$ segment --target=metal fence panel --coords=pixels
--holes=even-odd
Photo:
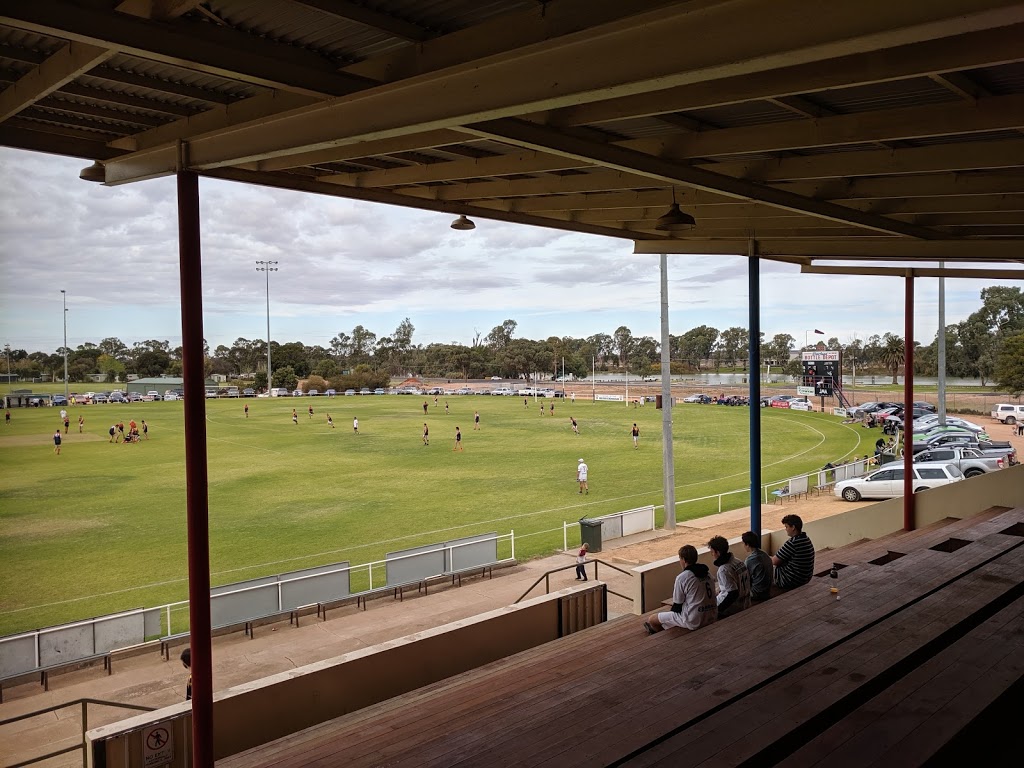
[[[94,654],[138,644],[144,641],[144,614],[139,611],[134,613],[107,618],[97,619],[94,624]]]
[[[249,587],[276,584],[279,579],[278,575],[273,575],[262,577],[219,586],[211,587],[211,596],[232,592]]]
[[[152,608],[144,611],[144,634],[147,638],[160,636],[162,633],[162,621],[164,613],[163,609],[159,608]],[[170,634],[170,628],[168,628],[168,634]]]
[[[622,535],[626,536],[645,531],[652,530],[652,522],[654,518],[653,511],[653,505],[623,512],[621,516],[622,531]]]
[[[281,588],[281,610],[290,610],[303,606],[325,601],[341,599],[350,595],[350,580],[349,561],[280,574]]]
[[[35,650],[36,642],[36,633],[25,634],[7,637],[0,640],[0,677],[6,677],[31,671],[36,668]]]
[[[443,544],[432,544],[385,554],[387,586],[396,586],[415,582],[445,573],[446,559]]]
[[[40,666],[47,666],[64,662],[68,662],[89,656],[95,653],[93,641],[93,623],[82,623],[80,624],[60,627],[40,633],[39,640],[39,657]]]
[[[217,628],[242,623],[248,620],[277,613],[280,609],[278,603],[278,587],[275,575],[273,583],[254,587],[239,592],[211,595],[211,615],[212,627]]]
[[[445,546],[452,548],[445,551],[446,557],[446,569],[449,573],[492,564],[497,561],[497,532],[492,532],[445,542]]]
[[[602,540],[606,541],[612,539],[622,537],[623,533],[622,517],[619,515],[609,517],[601,518],[602,528]]]

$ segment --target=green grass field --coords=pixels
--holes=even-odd
[[[358,564],[382,558],[389,551],[487,531],[516,532],[516,558],[527,559],[562,547],[561,522],[661,502],[661,412],[649,405],[641,410],[610,402],[555,402],[555,417],[539,416],[539,404],[516,398],[469,396],[447,398],[451,413],[429,404],[430,447],[422,445],[422,396],[348,397],[344,398],[206,400],[209,455],[211,563],[213,585],[343,560]],[[69,407],[72,425],[59,457],[53,454],[52,434],[59,422],[58,408],[18,409],[0,437],[0,549],[3,553],[3,577],[0,581],[0,635],[141,606],[151,607],[186,598],[186,530],[182,401]],[[747,482],[747,408],[683,405],[675,410],[676,499],[701,497],[743,488]],[[830,416],[763,409],[763,481],[779,480],[868,449],[860,433]],[[107,430],[114,421],[133,418],[150,424],[150,439],[139,444],[109,444]],[[590,466],[590,495],[579,496],[575,479],[576,459],[583,456]],[[719,509],[715,500],[679,506],[679,520],[705,515]],[[635,420],[643,431],[639,450],[634,450],[628,433]],[[464,453],[452,452],[456,424],[464,431]],[[723,508],[745,506],[745,495],[736,493]],[[474,408],[481,412],[482,431],[472,431]],[[581,436],[571,434],[570,413],[579,421]],[[78,435],[77,416],[85,415],[85,433]],[[352,416],[360,418],[359,435],[353,434]],[[298,426],[291,422],[292,407],[299,409]]]

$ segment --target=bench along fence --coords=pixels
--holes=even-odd
[[[364,609],[367,597],[391,591],[398,600],[412,586],[425,591],[428,581],[443,577],[460,582],[462,575],[478,571],[489,574],[492,567],[515,561],[514,531],[505,536],[492,532],[389,553],[385,559],[353,566],[346,561],[218,586],[211,589],[211,624],[216,631],[241,626],[251,638],[254,622],[286,615],[297,625],[300,611],[316,607],[317,615],[326,618],[326,608],[354,598]],[[109,675],[111,668],[111,653],[158,639],[161,653],[169,657],[173,641],[188,639],[188,600],[151,608],[141,608],[0,638],[0,698],[4,681],[39,672],[41,685],[48,689],[48,672],[101,659]]]
[[[642,507],[626,510],[598,517],[588,518],[591,522],[600,522],[602,541],[623,537],[646,531],[654,530],[656,525],[654,504]],[[579,524],[563,521],[563,548],[568,551],[568,529]]]

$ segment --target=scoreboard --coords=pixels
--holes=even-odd
[[[832,397],[837,386],[841,388],[842,363],[841,350],[825,350],[823,351],[806,351],[802,353],[803,373],[803,386],[814,387],[815,395],[821,397]]]

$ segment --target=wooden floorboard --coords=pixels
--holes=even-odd
[[[899,536],[907,556],[882,566],[855,564],[840,571],[841,599],[838,603],[828,595],[826,578],[693,634],[672,630],[647,638],[638,617],[626,617],[519,654],[278,740],[219,762],[223,766],[352,765],[490,765],[497,760],[508,765],[601,765],[641,747],[660,735],[762,682],[855,631],[1021,540],[997,533],[1024,517],[1020,509]],[[927,548],[948,538],[954,529],[975,543],[955,553],[934,552]],[[841,549],[826,555],[840,561]]]
[[[746,759],[757,761],[759,752],[777,739],[864,686],[872,683],[896,664],[943,633],[951,624],[967,619],[979,608],[1017,584],[1005,574],[1006,564],[1001,559],[959,580],[952,586],[883,622],[745,699],[740,706],[733,706],[658,748],[630,765],[671,765],[684,754],[688,765],[731,765]],[[1012,554],[1012,565],[1024,567],[1024,548]]]

